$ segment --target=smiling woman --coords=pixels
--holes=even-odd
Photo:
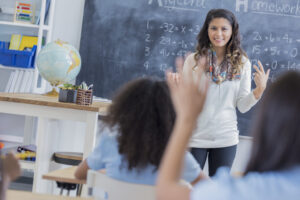
[[[188,56],[185,61],[183,68],[184,75],[186,76],[190,70],[197,71],[201,68],[205,71],[211,82],[207,95],[207,99],[202,112],[198,119],[196,128],[190,141],[191,152],[203,169],[207,156],[209,164],[209,175],[213,176],[218,168],[221,166],[231,167],[236,153],[236,147],[238,143],[238,134],[236,108],[243,113],[248,111],[257,103],[266,87],[266,83],[270,72],[265,73],[263,67],[259,61],[259,67],[255,66],[256,71],[254,80],[256,84],[256,88],[251,92],[251,64],[246,54],[240,44],[240,36],[238,23],[233,13],[224,9],[213,9],[208,12],[204,24],[197,37],[198,41],[196,52]],[[201,66],[198,65],[201,63],[206,63]]]

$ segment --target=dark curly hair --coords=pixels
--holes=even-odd
[[[156,166],[155,170],[157,170],[175,121],[176,114],[172,103],[169,90],[166,82],[153,78],[142,78],[130,82],[121,88],[113,100],[112,104],[109,108],[107,116],[103,118],[104,123],[110,127],[118,126],[118,135],[117,137],[119,153],[124,156],[124,158],[128,163],[128,169],[131,170],[134,168],[141,169],[150,164]]]
[[[240,40],[239,25],[233,13],[228,10],[222,9],[213,9],[208,12],[204,24],[197,37],[198,44],[196,48],[196,52],[194,58],[197,62],[201,56],[206,56],[208,51],[210,48],[210,43],[211,43],[208,35],[208,31],[209,25],[212,20],[216,18],[222,18],[226,19],[230,22],[232,29],[232,34],[231,38],[228,42],[226,49],[226,58],[229,58],[230,61],[233,69],[232,70],[233,74],[237,74],[240,73],[243,64],[242,60],[242,56],[243,56],[247,57],[246,53],[245,53],[240,44]],[[208,71],[208,67],[207,65],[207,69]]]

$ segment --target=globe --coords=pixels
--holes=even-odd
[[[49,43],[43,47],[37,56],[36,62],[40,75],[46,80],[53,86],[53,90],[48,95],[56,95],[58,94],[55,89],[55,87],[61,84],[69,83],[76,78],[81,68],[81,59],[80,55],[76,49],[68,43],[59,40],[54,42]]]

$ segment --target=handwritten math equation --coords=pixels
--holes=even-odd
[[[251,60],[252,64],[256,64],[258,60],[264,61],[263,64],[267,69],[271,69],[271,75],[270,77],[273,81],[276,75],[276,72],[280,71],[293,70],[300,70],[300,36],[293,36],[288,33],[273,33],[275,32],[263,33],[258,31],[254,31],[251,36],[250,35],[253,44],[249,47],[247,52]]]

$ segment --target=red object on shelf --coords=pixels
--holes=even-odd
[[[0,142],[0,148],[1,150],[4,146],[4,143]]]
[[[30,8],[28,7],[20,7],[25,10],[30,10]]]

